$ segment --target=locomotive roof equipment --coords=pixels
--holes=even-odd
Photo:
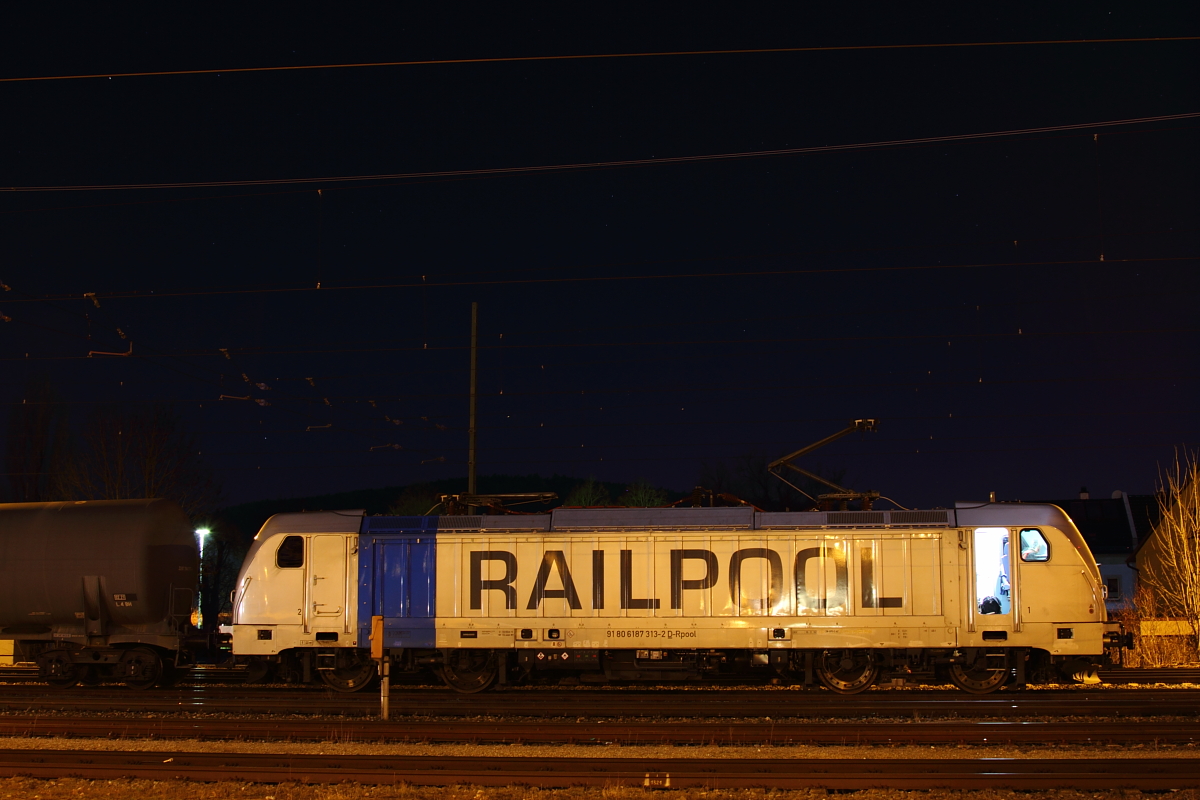
[[[792,462],[799,457],[810,453],[853,432],[872,432],[877,430],[877,421],[873,419],[857,419],[852,421],[848,427],[823,439],[811,444],[772,462],[768,466],[768,471],[789,486],[815,502],[820,501],[819,505],[823,508],[829,508],[835,501],[842,510],[846,510],[849,501],[861,501],[863,510],[869,512],[874,501],[880,498],[880,493],[876,491],[860,492],[843,487],[815,473],[797,466]],[[785,479],[780,471],[785,467],[834,490],[832,493],[822,493],[815,499],[806,492]]]

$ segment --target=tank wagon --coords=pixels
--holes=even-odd
[[[176,504],[165,500],[104,501],[0,504],[0,639],[10,639],[25,657],[36,659],[41,676],[57,686],[111,679],[144,689],[161,681],[187,656],[186,639],[198,572],[197,548],[188,518]]]
[[[1094,558],[1070,517],[1054,505],[978,503],[925,511],[839,511],[764,513],[749,507],[636,509],[560,508],[548,515],[411,517],[365,516],[359,511],[276,514],[259,531],[243,565],[234,596],[233,651],[261,677],[272,671],[285,680],[321,680],[343,692],[363,688],[375,674],[370,637],[394,672],[432,667],[458,692],[475,692],[524,675],[573,673],[583,680],[702,680],[731,675],[777,676],[850,694],[881,682],[952,682],[967,692],[986,694],[1006,684],[1063,679],[1090,682],[1110,651],[1130,644],[1118,624],[1107,622],[1103,586]]]

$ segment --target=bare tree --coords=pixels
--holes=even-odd
[[[789,476],[789,480],[809,496],[802,494],[770,473],[768,467],[771,459],[761,452],[747,452],[733,460],[732,464],[724,461],[714,462],[702,462],[697,483],[712,491],[729,493],[762,509],[770,511],[792,510],[797,511],[814,508],[817,495],[830,491],[828,487],[803,476]],[[828,469],[815,465],[807,468],[835,483],[843,482],[845,469]]]
[[[1122,666],[1130,668],[1158,668],[1189,664],[1195,660],[1194,640],[1192,636],[1183,634],[1183,627],[1178,620],[1163,619],[1167,615],[1159,606],[1154,593],[1143,580],[1135,589],[1133,596],[1116,609],[1112,618],[1134,634],[1135,647],[1121,651],[1119,656]]]
[[[564,502],[565,506],[596,506],[609,505],[611,500],[606,488],[593,477],[589,477],[586,481],[578,484],[573,488]]]
[[[186,431],[178,414],[169,404],[156,404],[148,407],[100,406],[88,419],[81,436],[78,451],[72,459],[68,479],[73,494],[83,499],[167,498],[176,501],[190,517],[211,513],[219,501],[220,489],[204,463],[194,435]]]
[[[1161,518],[1139,558],[1142,579],[1153,594],[1158,605],[1169,617],[1190,623],[1193,652],[1200,653],[1200,463],[1196,453],[1185,453],[1181,462],[1178,452],[1173,464],[1160,475],[1159,507]]]
[[[667,492],[653,485],[644,479],[639,479],[629,486],[626,491],[619,499],[619,503],[624,506],[644,508],[664,506],[668,498]]]
[[[66,499],[68,488],[65,484],[68,461],[68,417],[65,406],[58,402],[57,394],[47,378],[31,378],[26,385],[20,405],[14,405],[10,413],[6,463],[13,501],[18,502],[37,502]]]
[[[396,500],[388,509],[387,514],[398,516],[422,516],[437,508],[440,494],[434,487],[428,484],[417,484],[406,487]]]

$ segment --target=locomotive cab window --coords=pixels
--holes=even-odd
[[[1049,560],[1049,548],[1046,539],[1039,529],[1030,528],[1019,530],[1021,561],[1030,562],[1044,562]]]
[[[304,540],[302,536],[287,536],[280,545],[277,551],[276,563],[278,567],[287,569],[304,567]]]

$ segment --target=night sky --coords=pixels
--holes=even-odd
[[[1153,491],[1159,464],[1198,442],[1200,118],[1160,118],[1200,112],[1200,40],[646,56],[0,82],[0,282],[1,401],[11,410],[31,376],[50,377],[79,426],[95,403],[177,403],[231,503],[411,484],[465,474],[470,305],[479,302],[479,474],[561,474],[690,490],[708,466],[757,454],[772,460],[864,417],[879,418],[879,432],[843,439],[805,463],[845,470],[845,482],[920,508],[982,498],[1029,499]],[[91,4],[54,18],[8,19],[0,78],[382,62],[749,49],[1200,36],[1200,7],[1099,3],[1069,18],[917,15],[826,18],[694,6],[685,14],[558,6],[549,11],[346,12],[239,17],[205,4],[189,20]],[[827,151],[679,161],[669,159],[818,147]],[[216,182],[224,185],[27,191],[23,189]],[[970,139],[949,138],[1038,128],[1041,132]],[[592,164],[530,173],[512,169]]]

